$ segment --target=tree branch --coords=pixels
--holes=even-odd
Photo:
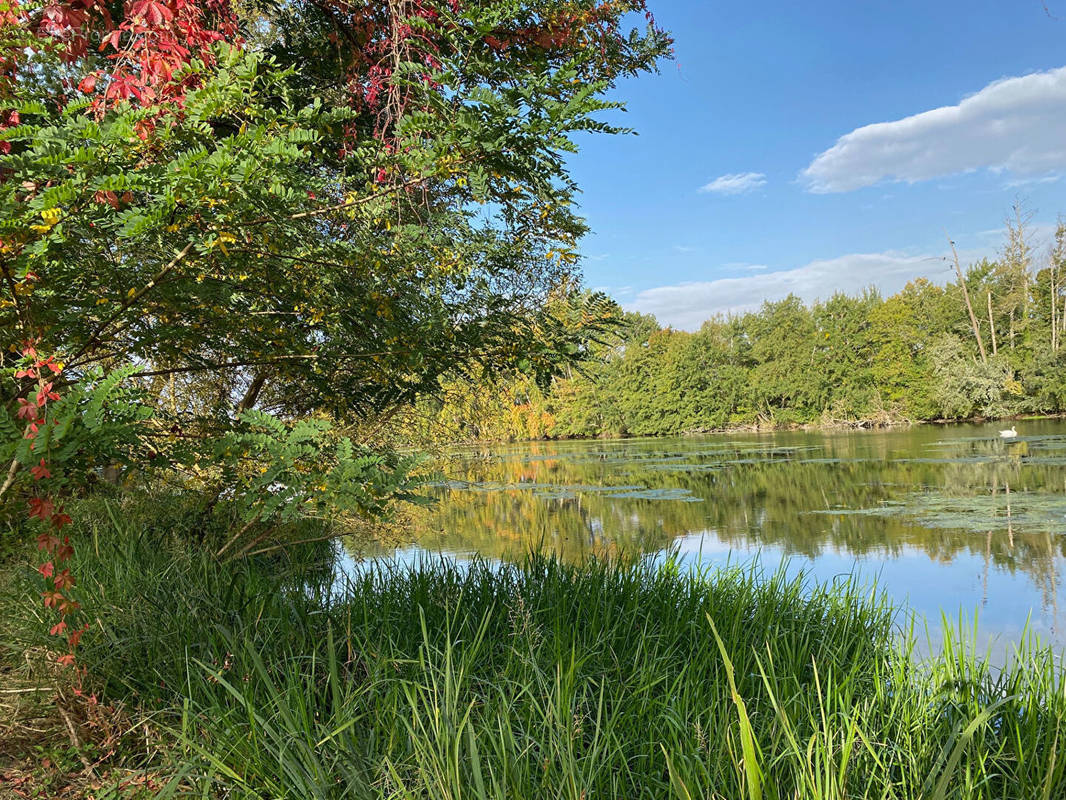
[[[106,320],[98,326],[96,331],[91,335],[86,343],[73,355],[69,359],[72,363],[95,345],[102,343],[101,337],[110,325],[135,304],[147,293],[157,286],[163,278],[177,266],[188,254],[193,248],[194,242],[190,241],[177,254],[174,258],[150,279],[146,285],[125,300],[119,309]],[[109,335],[113,336],[122,330],[128,323],[122,326]]]

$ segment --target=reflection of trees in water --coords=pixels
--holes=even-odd
[[[452,489],[444,495],[436,508],[419,513],[413,528],[418,544],[430,550],[472,550],[487,556],[513,560],[520,558],[532,549],[546,549],[567,560],[579,560],[590,555],[610,555],[622,552],[639,553],[663,549],[690,529],[679,526],[666,527],[661,520],[640,512],[634,512],[619,500],[612,503],[582,494],[571,498],[541,499],[528,490],[507,490],[486,494]]]
[[[685,534],[707,531],[731,546],[772,546],[813,559],[829,549],[859,556],[898,556],[907,549],[917,549],[936,561],[947,562],[966,552],[1000,569],[1028,574],[1053,602],[1057,559],[1066,555],[1066,540],[1025,518],[1025,504],[1063,490],[1066,468],[1040,462],[1042,457],[1066,455],[1066,442],[1002,443],[988,436],[950,439],[959,432],[923,427],[910,431],[826,437],[805,434],[688,440],[537,443],[495,450],[470,450],[444,469],[449,476],[494,487],[490,490],[442,489],[436,507],[416,513],[412,525],[418,542],[429,549],[477,551],[487,556],[513,559],[538,546],[572,560],[596,553],[660,551]],[[639,486],[652,492],[684,490],[700,502],[611,497],[611,487]],[[903,503],[901,512],[883,515],[832,513],[877,508],[886,502]],[[951,527],[931,527],[923,513],[938,514]]]

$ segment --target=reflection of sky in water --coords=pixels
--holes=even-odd
[[[1030,632],[1065,645],[1066,633],[1058,607],[1066,554],[1066,421],[1021,421],[1018,440],[1000,441],[996,425],[924,426],[894,431],[731,435],[682,439],[555,442],[464,448],[440,469],[447,478],[430,488],[438,502],[432,510],[410,512],[411,544],[395,550],[390,559],[406,565],[436,553],[455,558],[519,559],[532,548],[550,550],[570,560],[622,552],[651,554],[678,551],[686,561],[716,565],[749,563],[754,557],[769,571],[787,559],[788,569],[822,581],[853,573],[879,587],[938,628],[942,612],[952,620],[979,618],[978,645],[998,648],[1019,638],[1028,619]]]

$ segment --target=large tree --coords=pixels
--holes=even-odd
[[[152,399],[152,420],[131,412],[141,430],[124,447],[156,460],[178,460],[218,497],[218,481],[202,473],[207,450],[285,462],[243,488],[285,485],[317,458],[304,443],[321,435],[321,425],[293,437],[293,420],[324,415],[349,422],[375,417],[434,389],[442,375],[519,369],[547,378],[581,351],[582,341],[609,311],[598,297],[553,298],[576,262],[575,245],[583,230],[565,160],[579,131],[617,131],[595,117],[617,104],[603,97],[620,76],[651,69],[670,44],[649,18],[631,32],[623,27],[632,12],[646,13],[642,0],[324,0],[231,4],[226,0],[135,0],[126,3],[62,0],[25,4],[0,0],[0,329],[4,334],[0,458],[11,465],[3,491],[17,485],[51,441],[27,446],[15,409],[39,387],[26,374],[22,342],[64,364],[54,386],[73,395],[116,366]],[[374,484],[346,446],[317,466],[346,463],[336,482]],[[254,407],[276,414],[282,424],[248,412]],[[253,520],[267,513],[256,500],[248,512]]]

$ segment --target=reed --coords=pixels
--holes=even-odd
[[[322,549],[223,566],[179,540],[124,529],[117,521],[109,535],[78,551],[79,598],[97,626],[80,651],[80,661],[106,694],[151,710],[171,732],[171,784],[159,795],[240,798],[568,798],[739,798],[777,800],[801,798],[1057,798],[1066,795],[1066,767],[1060,754],[1066,718],[1063,672],[1052,653],[1027,638],[1002,670],[977,653],[971,636],[949,631],[937,656],[919,660],[913,654],[917,637],[883,596],[843,579],[826,585],[752,568],[694,572],[639,560],[592,561],[576,566],[532,555],[522,564],[428,562],[408,568],[377,564],[338,587]]]

